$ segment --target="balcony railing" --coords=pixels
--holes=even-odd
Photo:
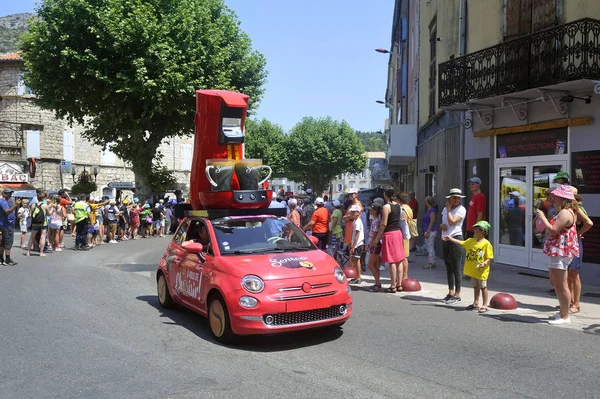
[[[575,80],[600,78],[600,21],[588,17],[493,46],[444,63],[439,65],[439,107],[446,107],[476,99],[486,98]]]

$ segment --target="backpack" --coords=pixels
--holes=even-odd
[[[45,213],[43,209],[41,208],[39,204],[35,204],[34,208],[32,212],[32,219],[31,217],[32,224],[41,225],[43,225],[45,221]],[[36,212],[37,209],[37,214]]]

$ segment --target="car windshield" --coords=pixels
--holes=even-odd
[[[250,216],[246,217],[227,217],[211,220],[221,254],[265,253],[270,252],[290,252],[312,250],[314,246],[301,230],[287,219],[270,216]]]

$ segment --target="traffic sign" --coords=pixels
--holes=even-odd
[[[66,173],[64,174],[71,173],[72,167],[72,165],[70,161],[61,161],[60,168],[61,173]]]
[[[121,190],[126,189],[130,190],[134,188],[134,183],[132,182],[111,182],[107,184],[109,188],[119,189]]]

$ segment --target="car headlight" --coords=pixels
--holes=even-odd
[[[239,303],[242,307],[247,308],[253,308],[257,306],[259,301],[255,298],[248,296],[243,296],[239,298]]]
[[[257,276],[252,275],[248,275],[244,277],[243,277],[241,283],[242,281],[242,287],[249,292],[254,293],[261,293],[264,288],[264,282]]]
[[[345,280],[345,275],[342,269],[338,267],[337,266],[334,270],[334,274],[336,279],[339,283],[343,283]]]

